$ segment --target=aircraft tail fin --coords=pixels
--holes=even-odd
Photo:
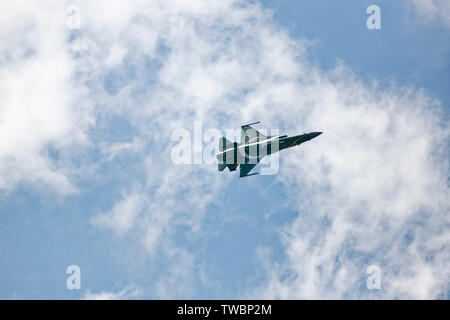
[[[252,127],[251,126],[251,125],[258,124],[260,121],[252,123],[241,126],[241,141],[240,139],[241,144],[246,143],[253,141],[254,142],[255,140],[258,141],[266,139],[267,137]]]
[[[233,146],[233,143],[228,140],[224,137],[222,137],[219,142],[219,150],[222,151],[223,151],[232,146]]]
[[[220,152],[222,152],[229,148],[234,146],[234,144],[224,137],[221,137],[219,143],[219,148]],[[223,161],[220,162],[222,163],[218,163],[218,171],[223,171],[226,167],[231,168],[225,162],[225,153],[223,156]]]

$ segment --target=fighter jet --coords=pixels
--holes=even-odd
[[[220,138],[219,148],[220,152],[215,156],[218,160],[218,171],[222,171],[228,167],[230,171],[236,171],[238,164],[240,168],[240,177],[245,177],[257,174],[257,173],[248,174],[263,157],[294,146],[297,146],[320,135],[323,132],[314,132],[302,134],[290,137],[286,135],[278,136],[265,136],[251,126],[260,122],[260,121],[241,126],[241,138],[240,143],[235,142],[231,142],[224,137]]]

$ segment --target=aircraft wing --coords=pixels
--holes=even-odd
[[[258,173],[248,174],[256,165],[257,164],[255,164],[240,164],[240,177],[244,177],[257,174]]]
[[[248,140],[258,137],[258,140],[261,140],[266,139],[266,136],[262,134],[251,126],[251,125],[259,123],[259,120],[258,122],[252,123],[245,125],[241,126],[241,138],[240,143],[242,144],[248,142]]]

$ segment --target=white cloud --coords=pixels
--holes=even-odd
[[[73,85],[72,77],[75,66],[70,56],[66,43],[67,31],[65,24],[64,6],[49,0],[38,3],[5,3],[1,14],[0,25],[1,32],[0,59],[0,189],[11,190],[20,182],[29,182],[41,186],[49,186],[52,190],[64,194],[72,193],[77,190],[68,177],[68,169],[48,155],[50,149],[63,152],[64,148],[75,142],[84,142],[84,128],[89,125],[89,118],[86,112],[87,104],[78,106],[76,104],[81,88]],[[62,14],[57,14],[60,9]]]
[[[145,205],[145,196],[135,191],[130,194],[124,196],[124,198],[116,203],[110,212],[100,214],[91,219],[92,224],[101,228],[111,229],[121,235],[129,231],[134,225],[136,219],[143,209]]]
[[[121,142],[105,143],[101,143],[99,146],[101,150],[101,153],[105,156],[107,161],[111,161],[115,158],[120,155],[134,153],[141,151],[144,144],[139,138],[135,138],[130,142]]]
[[[309,64],[308,41],[295,40],[275,25],[269,12],[243,1],[143,1],[121,2],[79,1],[82,17],[82,30],[71,34],[64,27],[64,18],[57,14],[61,8],[32,8],[25,13],[15,8],[21,19],[7,20],[4,32],[11,41],[11,46],[2,43],[0,79],[15,79],[0,83],[2,113],[0,123],[2,138],[0,148],[0,189],[10,189],[23,180],[47,184],[66,194],[75,190],[71,179],[78,168],[69,160],[81,158],[69,150],[82,142],[111,161],[130,150],[140,154],[146,174],[141,181],[131,181],[124,194],[109,211],[92,218],[93,225],[113,230],[132,247],[141,246],[146,250],[134,250],[131,254],[151,256],[158,254],[169,264],[160,274],[154,289],[157,297],[189,297],[195,294],[194,278],[197,271],[195,254],[174,241],[175,233],[183,227],[187,237],[195,237],[201,228],[208,206],[216,202],[233,179],[231,175],[217,174],[215,166],[175,166],[170,161],[171,133],[175,128],[192,128],[194,120],[203,120],[205,127],[230,128],[255,119],[263,119],[268,128],[285,127],[297,131],[325,131],[323,135],[298,149],[283,152],[279,179],[290,193],[289,206],[299,211],[299,217],[281,233],[287,258],[284,264],[274,264],[267,252],[258,251],[267,269],[266,282],[249,290],[249,295],[288,298],[370,297],[433,298],[448,292],[448,216],[448,164],[445,143],[449,131],[439,120],[440,104],[415,88],[381,88],[361,82],[344,66],[325,72]],[[111,137],[99,139],[87,129],[101,130],[98,124],[109,119],[105,114],[127,119],[137,134],[132,143],[118,142]],[[383,289],[377,295],[364,289],[367,264],[379,264],[383,273]],[[116,292],[87,293],[88,297],[116,298],[128,295],[129,289]],[[65,156],[62,161],[56,161],[46,154],[49,145]],[[15,37],[15,31],[33,28],[33,37]],[[32,21],[31,25],[13,25],[13,21]],[[44,19],[36,19],[34,12],[42,13]],[[95,160],[81,159],[95,167]],[[7,59],[18,62],[5,64]]]
[[[282,127],[326,131],[318,139],[294,151],[284,151],[279,179],[292,194],[290,206],[298,209],[300,217],[282,233],[287,258],[286,264],[275,267],[267,275],[267,282],[248,294],[265,297],[300,298],[354,297],[411,298],[437,297],[448,290],[448,273],[442,270],[442,264],[448,257],[448,242],[440,243],[440,248],[427,249],[434,238],[442,236],[448,223],[445,176],[448,171],[443,144],[449,133],[439,121],[440,105],[415,88],[380,88],[360,82],[352,72],[339,64],[335,70],[326,73],[308,64],[307,42],[294,41],[283,31],[274,26],[269,14],[256,6],[247,6],[240,2],[223,2],[215,8],[200,2],[191,8],[172,1],[152,3],[139,9],[141,20],[121,17],[123,28],[103,39],[106,46],[136,47],[127,56],[138,64],[144,54],[160,63],[149,91],[137,99],[132,93],[147,79],[143,73],[125,83],[115,97],[117,106],[127,105],[127,114],[154,148],[146,160],[147,174],[145,190],[149,203],[130,234],[141,242],[151,255],[162,247],[164,258],[170,260],[174,234],[179,226],[189,226],[191,235],[199,230],[206,207],[217,199],[220,190],[227,186],[229,176],[208,174],[203,167],[174,166],[170,162],[168,148],[161,146],[161,141],[169,141],[171,130],[181,127],[191,128],[194,120],[201,119],[210,126],[222,128],[255,119],[269,119],[268,127]],[[365,271],[368,264],[379,264],[384,274],[383,291],[377,296],[365,289]],[[191,279],[195,260],[183,259],[185,268],[173,265],[167,271],[171,276],[162,276],[162,285],[169,277]],[[157,295],[165,297],[179,296],[174,286],[157,286]],[[121,37],[128,30],[140,30],[141,23],[150,33],[149,44],[145,45],[146,35],[137,31],[132,38]],[[101,37],[99,32],[110,22],[91,20],[93,36]],[[100,78],[109,71],[98,61]],[[152,127],[151,133],[146,136],[146,127]],[[182,291],[187,297],[194,292]]]
[[[450,27],[450,2],[446,0],[411,0],[409,1],[416,13],[421,22],[437,22],[442,23],[445,27]]]
[[[292,198],[289,205],[297,207],[300,213],[298,218],[281,233],[286,247],[287,263],[280,269],[268,273],[268,283],[252,293],[265,298],[410,298],[417,299],[442,297],[448,290],[449,271],[444,266],[449,257],[450,242],[444,236],[448,233],[449,217],[448,188],[447,184],[448,166],[445,144],[449,133],[432,110],[439,107],[421,92],[412,89],[394,88],[383,90],[369,87],[346,76],[348,70],[338,68],[338,82],[330,82],[328,78],[322,78],[310,90],[314,102],[306,121],[325,133],[296,152],[284,153],[279,180],[291,190]],[[372,264],[380,265],[383,277],[383,289],[377,294],[365,289],[366,268]]]
[[[159,277],[155,287],[156,296],[160,299],[182,299],[187,296],[192,296],[195,290],[194,275],[194,267],[195,269],[194,259],[192,255],[186,251],[177,248],[175,249],[168,249],[169,268]]]
[[[111,291],[102,291],[98,293],[93,293],[88,290],[85,292],[82,298],[84,300],[117,300],[136,299],[141,293],[141,289],[136,286],[137,285],[132,284],[117,292]]]
[[[119,47],[117,46],[113,46],[110,51],[105,63],[109,67],[114,67],[121,64],[125,56],[127,51],[126,48]]]

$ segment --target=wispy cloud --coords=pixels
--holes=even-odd
[[[82,23],[81,31],[66,30],[62,7],[34,8],[17,14],[33,17],[34,37],[15,37],[15,30],[31,27],[27,25],[4,29],[12,45],[2,47],[1,77],[15,80],[0,84],[3,100],[0,126],[3,138],[0,150],[0,188],[9,190],[22,181],[46,184],[63,193],[74,192],[77,182],[89,178],[82,166],[97,168],[99,158],[114,161],[131,149],[143,174],[122,187],[123,193],[108,210],[90,220],[96,228],[114,230],[122,239],[122,249],[139,246],[139,250],[124,250],[120,256],[157,257],[168,263],[156,275],[155,285],[149,287],[155,297],[190,297],[194,295],[200,262],[204,273],[208,265],[196,259],[198,252],[175,240],[180,229],[195,242],[207,241],[207,234],[197,238],[210,206],[224,200],[223,194],[234,183],[231,175],[217,175],[215,165],[176,166],[170,161],[171,133],[175,128],[191,128],[195,120],[202,120],[207,127],[230,128],[260,118],[270,127],[325,131],[318,139],[296,151],[283,154],[279,180],[290,193],[289,206],[298,212],[298,218],[281,233],[286,258],[284,263],[273,263],[269,250],[255,248],[267,271],[264,281],[247,290],[250,296],[293,298],[364,297],[437,298],[448,292],[448,245],[448,156],[445,144],[448,139],[448,128],[440,120],[441,105],[418,88],[380,87],[362,82],[342,64],[328,72],[311,65],[307,40],[295,40],[273,22],[270,11],[244,1],[171,1],[145,2],[79,1]],[[379,264],[384,273],[383,291],[377,296],[361,287],[368,264]],[[136,140],[119,138],[115,127],[99,126],[112,116],[127,120]],[[87,297],[120,298],[130,296],[130,288],[116,292],[86,293]],[[30,51],[12,50],[23,47],[22,41]],[[51,21],[53,28],[48,28],[42,21]],[[12,58],[11,68],[3,62]]]
[[[51,1],[44,1],[38,4],[5,4],[1,14],[0,24],[2,37],[0,44],[0,137],[0,189],[11,190],[19,183],[24,182],[46,187],[63,194],[73,193],[76,189],[68,176],[67,167],[49,155],[49,150],[64,152],[68,146],[84,143],[85,128],[89,125],[90,121],[87,111],[90,106],[86,103],[78,105],[77,99],[81,96],[82,87],[74,86],[72,80],[75,64],[67,49],[67,30],[64,26],[66,16],[57,14],[58,10],[65,12],[61,5]]]
[[[448,151],[445,147],[449,132],[432,110],[437,110],[435,103],[421,92],[410,88],[392,88],[385,90],[369,87],[348,76],[348,70],[336,69],[338,81],[330,82],[329,76],[322,78],[311,91],[314,103],[307,120],[326,132],[314,144],[304,146],[300,162],[297,153],[286,154],[279,179],[291,192],[290,205],[299,209],[299,217],[281,233],[286,249],[287,263],[280,268],[276,265],[266,266],[268,276],[266,284],[252,294],[264,297],[297,298],[444,298],[448,289],[449,272],[443,266],[449,258],[449,241],[445,239],[449,224],[448,209]],[[382,269],[382,290],[373,292],[365,287],[366,268],[373,263]]]
[[[428,22],[436,23],[440,23],[446,27],[450,29],[450,3],[445,0],[408,0],[416,13],[419,20],[423,23],[430,23]]]
[[[88,290],[85,292],[82,298],[84,300],[121,300],[134,299],[138,297],[141,291],[137,286],[133,284],[128,286],[121,290],[116,292],[112,291],[102,291],[98,293],[93,293]]]
[[[145,202],[145,196],[137,192],[134,192],[128,195],[124,195],[124,199],[116,203],[110,212],[100,214],[91,219],[91,223],[96,226],[102,228],[111,229],[121,235],[129,231],[134,225],[136,220],[143,209]]]

